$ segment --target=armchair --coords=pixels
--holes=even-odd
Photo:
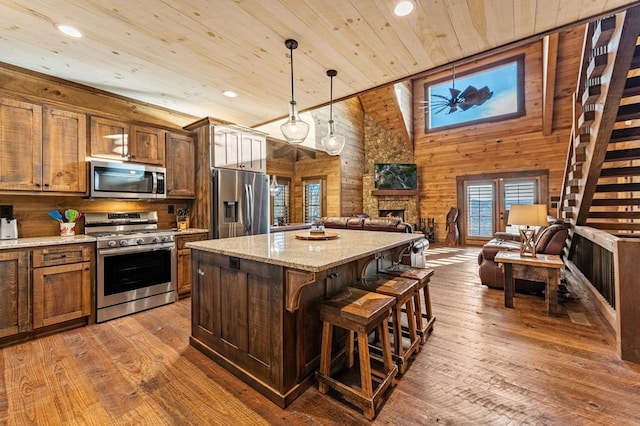
[[[520,247],[519,236],[505,233],[496,233],[493,239],[484,245],[478,256],[479,272],[481,283],[491,288],[504,289],[504,272],[494,260],[496,254],[500,251],[519,251]],[[568,229],[560,220],[554,220],[552,224],[542,229],[537,236],[535,246],[536,253],[559,255],[561,254],[568,234]],[[543,291],[545,287],[544,283],[540,282],[521,280],[516,280],[515,291],[523,293],[533,293]]]

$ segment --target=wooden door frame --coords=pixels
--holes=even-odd
[[[540,169],[534,170],[495,173],[486,173],[474,175],[462,175],[456,177],[457,197],[457,205],[460,213],[459,215],[458,224],[460,235],[460,245],[467,245],[466,217],[467,217],[465,197],[465,183],[469,182],[496,181],[500,179],[518,179],[539,178],[538,193],[539,202],[549,205],[548,169]],[[477,241],[489,241],[491,237],[485,238],[474,238],[474,243]],[[494,226],[497,229],[496,225],[500,219],[496,216]],[[502,199],[502,194],[498,196]]]

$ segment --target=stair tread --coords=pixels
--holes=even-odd
[[[640,76],[628,78],[624,88],[623,97],[629,97],[636,96],[640,95]]]
[[[601,170],[600,177],[626,176],[640,176],[640,166],[631,166],[627,167],[605,168]]]
[[[600,184],[596,185],[595,192],[635,192],[640,191],[640,183],[614,183],[612,184]]]
[[[605,161],[610,161],[629,160],[640,159],[640,148],[633,148],[629,149],[611,150],[606,152]]]
[[[610,140],[612,142],[619,142],[635,140],[640,139],[640,127],[630,127],[626,128],[613,130]]]
[[[607,219],[605,218],[614,219],[640,219],[640,211],[628,211],[605,212],[594,212],[590,211],[588,215],[589,218],[594,218]]]
[[[638,199],[632,198],[606,198],[602,199],[594,198],[591,203],[591,206],[621,206],[638,205]]]
[[[617,122],[623,122],[627,120],[637,119],[640,115],[640,104],[634,103],[636,104],[632,104],[622,105],[618,108],[616,119]]]

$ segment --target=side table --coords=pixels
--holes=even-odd
[[[521,256],[519,252],[513,251],[500,251],[495,255],[495,260],[504,270],[504,281],[505,307],[513,308],[513,300],[515,289],[515,279],[522,279],[545,282],[545,294],[547,314],[551,315],[555,315],[559,314],[557,287],[560,281],[560,271],[563,267],[564,263],[558,255],[538,254],[537,257]]]

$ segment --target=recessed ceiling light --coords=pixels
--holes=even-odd
[[[415,5],[414,1],[408,0],[405,0],[398,2],[395,7],[394,10],[395,15],[400,16],[406,16],[410,14],[414,9]]]
[[[82,37],[82,33],[80,31],[73,27],[66,25],[56,25],[56,28],[63,33],[69,36],[73,37],[78,38]]]
[[[225,90],[221,93],[225,96],[230,98],[234,98],[238,96],[239,95],[235,92],[230,90]]]

